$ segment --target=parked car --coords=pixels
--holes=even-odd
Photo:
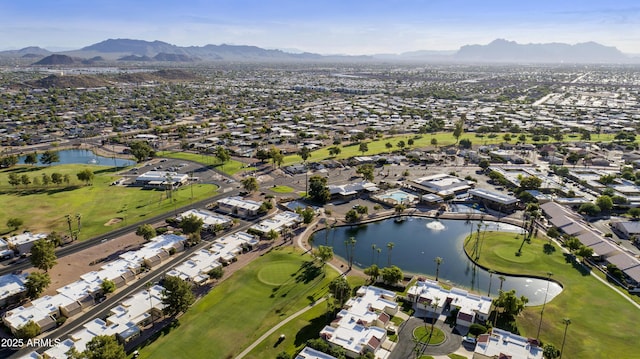
[[[464,342],[462,343],[466,343],[474,345],[476,344],[476,338],[472,337],[464,336],[462,341]]]

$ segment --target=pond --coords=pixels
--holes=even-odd
[[[388,266],[388,262],[399,267],[405,272],[417,274],[424,274],[435,277],[436,269],[435,257],[443,258],[439,273],[439,281],[471,290],[486,296],[491,286],[491,296],[496,296],[500,285],[499,274],[491,276],[489,272],[477,266],[468,258],[463,249],[463,241],[471,232],[476,230],[478,221],[444,220],[416,217],[403,217],[407,219],[399,223],[391,219],[384,220],[366,225],[338,227],[331,230],[322,230],[315,233],[314,245],[332,245],[336,255],[345,259],[347,250],[344,242],[351,237],[356,238],[354,264],[363,269],[374,263],[381,267]],[[541,305],[545,299],[545,294],[548,287],[547,302],[552,299],[562,291],[562,287],[555,282],[537,278],[510,276],[504,275],[503,290],[515,289],[518,296],[523,295],[529,299],[528,305]],[[522,230],[518,227],[502,223],[485,222],[487,231],[506,231],[513,232],[514,236]],[[393,242],[393,247],[390,252],[387,247],[389,242]]]
[[[136,161],[114,157],[107,157],[99,156],[89,150],[74,149],[72,150],[64,150],[58,151],[60,161],[53,164],[89,164],[106,166],[121,167],[131,166],[136,164]],[[24,164],[25,156],[19,156],[19,164]],[[37,159],[41,159],[39,155]]]

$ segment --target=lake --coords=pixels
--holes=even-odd
[[[435,257],[443,258],[439,273],[439,281],[478,292],[484,296],[489,292],[491,274],[473,263],[466,255],[463,248],[463,242],[473,229],[475,233],[477,221],[451,220],[442,220],[418,217],[406,217],[405,221],[397,223],[392,219],[384,220],[366,225],[338,227],[332,230],[320,230],[314,234],[314,245],[333,245],[335,255],[346,259],[346,248],[344,242],[351,237],[356,238],[354,264],[363,269],[375,263],[380,267],[388,266],[388,261],[401,268],[404,272],[427,275],[435,277],[436,269]],[[529,305],[541,305],[545,298],[545,293],[549,287],[547,301],[551,300],[563,290],[559,284],[544,279],[503,275],[506,279],[503,284],[503,291],[515,289],[518,296],[523,295],[529,299]],[[506,231],[520,234],[521,228],[503,223],[485,222],[488,231]],[[491,296],[497,296],[500,285],[499,274],[494,274],[491,279]],[[394,242],[390,255],[387,246],[388,242]],[[372,244],[381,249],[380,253],[376,250],[372,250]],[[484,245],[490,243],[485,240]]]
[[[135,165],[136,161],[114,157],[107,157],[99,156],[89,150],[74,149],[72,150],[64,150],[58,151],[60,161],[53,164],[87,164],[117,167],[123,167]],[[20,156],[18,164],[24,164],[25,156]],[[37,164],[41,166],[41,163]]]

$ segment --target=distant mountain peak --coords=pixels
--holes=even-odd
[[[562,43],[521,44],[503,39],[496,39],[486,45],[464,45],[455,55],[455,59],[461,61],[486,62],[540,63],[615,63],[628,62],[630,59],[616,48],[602,45],[592,41],[573,45]]]

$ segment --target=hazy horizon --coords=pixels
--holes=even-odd
[[[179,3],[169,0],[129,2],[122,0],[86,2],[77,0],[54,1],[30,1],[0,3],[0,32],[2,36],[1,50],[18,49],[30,46],[39,46],[53,51],[74,50],[111,38],[125,38],[152,41],[157,40],[181,46],[202,46],[208,44],[252,45],[266,48],[289,49],[324,54],[368,55],[385,53],[394,54],[423,50],[453,51],[467,44],[485,44],[500,38],[524,44],[559,42],[572,44],[593,41],[608,46],[614,46],[624,53],[640,55],[640,6],[630,0],[603,3],[599,1],[558,1],[547,0],[532,2],[452,0],[394,0],[301,2],[292,0],[270,1],[248,0],[186,0]]]

